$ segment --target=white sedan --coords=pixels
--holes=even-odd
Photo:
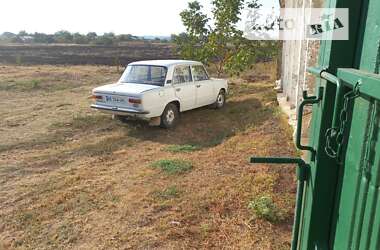
[[[156,60],[152,61],[142,61],[129,64],[118,82],[113,84],[106,85],[93,89],[92,96],[95,102],[91,107],[98,110],[112,114],[118,117],[132,117],[140,119],[148,120],[154,125],[159,125],[165,128],[172,128],[177,124],[180,112],[182,112],[204,106],[212,105],[216,108],[222,108],[225,104],[228,87],[227,80],[210,78],[203,64],[199,62],[182,60]]]

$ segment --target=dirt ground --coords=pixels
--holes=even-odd
[[[230,80],[231,89],[226,107],[221,110],[202,108],[182,114],[180,124],[176,129],[168,131],[139,122],[122,123],[89,108],[91,101],[88,97],[93,87],[117,80],[120,74],[113,67],[93,66],[0,66],[0,249],[278,249],[290,249],[295,191],[294,166],[274,165],[251,165],[248,158],[254,155],[267,156],[296,156],[290,129],[278,110],[271,77],[258,77],[265,80],[255,81],[255,75],[262,75],[274,66],[269,64],[257,66],[250,77]],[[281,214],[280,219],[271,222],[258,216],[249,207],[250,202],[265,195],[270,197]],[[158,160],[177,160],[187,161],[192,167],[188,172],[171,174],[151,166]]]
[[[108,65],[112,66],[121,65],[125,65],[134,61],[150,59],[154,58],[157,59],[179,58],[172,43],[162,43],[135,41],[126,42],[122,45],[85,45],[63,44],[16,44],[0,45],[0,64],[25,65],[60,65],[64,64],[71,65],[83,65],[87,64],[96,65]]]

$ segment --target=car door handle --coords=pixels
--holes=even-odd
[[[202,86],[199,84],[195,86],[198,88],[200,88]]]
[[[176,92],[180,92],[181,90],[181,88],[176,88],[176,90],[175,88]]]

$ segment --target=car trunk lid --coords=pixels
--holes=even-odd
[[[114,107],[132,108],[136,109],[142,106],[136,103],[136,99],[141,99],[142,93],[154,89],[159,88],[159,86],[141,84],[123,83],[115,83],[117,84],[112,84],[99,87],[94,90],[94,94],[102,97],[101,99],[97,99],[97,104]]]

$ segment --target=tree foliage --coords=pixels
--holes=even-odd
[[[180,13],[183,23],[186,28],[186,32],[174,38],[179,50],[181,56],[185,59],[199,60],[206,64],[215,63],[218,75],[225,73],[236,75],[245,70],[257,60],[259,55],[261,59],[268,57],[272,57],[276,50],[276,45],[272,42],[251,41],[243,37],[243,32],[236,27],[241,18],[242,11],[246,6],[250,8],[260,8],[261,4],[256,0],[247,1],[243,0],[212,0],[213,10],[212,9],[213,20],[213,26],[209,25],[210,18],[202,12],[202,7],[198,1],[189,2],[187,9]]]
[[[68,31],[62,30],[53,34],[37,33],[28,33],[25,31],[21,31],[17,34],[9,32],[5,32],[2,34],[0,34],[0,43],[40,43],[77,44],[86,44],[109,45],[116,45],[123,42],[134,41],[144,41],[149,40],[141,37],[134,36],[130,34],[123,34],[117,35],[111,32],[100,35],[94,32],[90,32],[86,34],[74,33]],[[168,40],[157,38],[154,40],[157,42],[168,42]]]

